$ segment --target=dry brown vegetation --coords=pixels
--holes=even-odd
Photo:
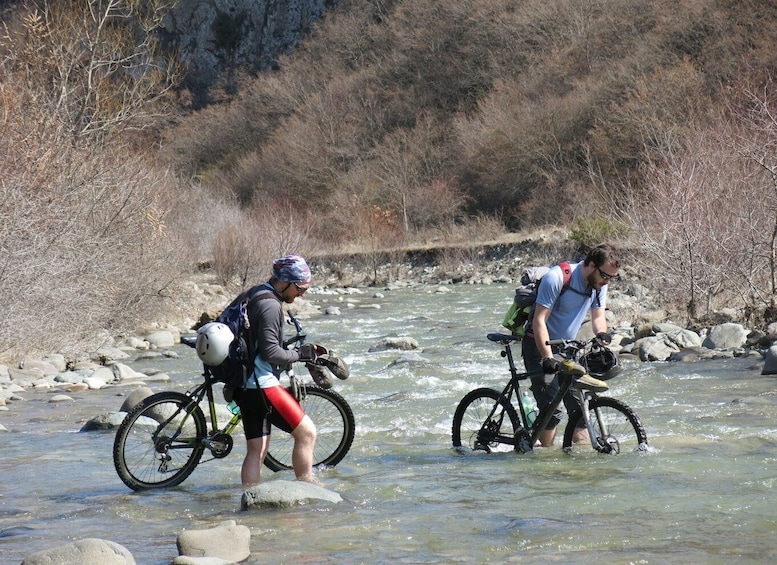
[[[309,254],[360,249],[369,268],[397,257],[401,247],[431,241],[476,241],[478,234],[550,224],[573,226],[581,244],[608,237],[629,246],[643,270],[693,321],[724,305],[743,307],[754,317],[774,321],[777,280],[777,102],[770,79],[777,67],[777,6],[769,0],[646,1],[642,0],[341,1],[292,55],[279,58],[277,70],[241,78],[239,90],[225,102],[194,111],[185,109],[174,58],[162,55],[155,31],[170,4],[161,0],[28,0],[3,13],[5,28],[0,55],[0,229],[2,233],[0,260],[0,356],[32,349],[75,350],[99,327],[115,333],[174,300],[173,283],[206,257],[224,282],[242,285],[261,277],[271,256],[293,250]]]
[[[155,46],[149,38],[133,41],[136,27],[156,20],[151,2],[31,2],[15,15],[5,12],[0,82],[0,253],[0,359],[38,351],[72,353],[99,346],[107,337],[156,317],[159,311],[176,304],[173,285],[190,267],[199,250],[190,251],[180,227],[192,215],[185,202],[196,191],[137,149],[145,141],[136,133],[154,123],[155,116],[165,111],[164,97],[174,83],[167,67],[154,66]]]
[[[777,92],[771,83],[758,90],[741,87],[742,96],[732,100],[716,119],[707,122],[680,138],[675,138],[667,132],[663,147],[653,149],[660,158],[656,161],[645,159],[642,170],[649,192],[625,187],[616,207],[621,220],[631,228],[631,241],[650,262],[649,274],[671,300],[685,306],[688,320],[695,321],[725,304],[743,307],[748,318],[754,322],[771,322],[777,319],[777,147]]]
[[[772,303],[774,242],[762,225],[775,210],[766,166],[744,156],[744,139],[773,139],[774,130],[745,116],[754,113],[764,116],[774,102],[763,92],[776,68],[777,6],[770,2],[705,0],[701,2],[596,0],[445,2],[411,0],[390,2],[343,2],[293,56],[281,60],[281,70],[259,77],[227,107],[208,108],[191,116],[173,131],[166,147],[176,167],[259,207],[279,197],[302,209],[317,211],[311,235],[348,244],[361,240],[372,250],[376,233],[387,228],[374,222],[373,208],[394,215],[399,232],[390,241],[421,239],[433,227],[468,223],[475,213],[497,218],[509,229],[525,229],[533,225],[586,223],[600,228],[576,231],[592,237],[622,235],[648,274],[658,266],[670,276],[650,276],[693,321],[728,303],[759,314]],[[223,144],[226,135],[235,135],[236,142]]]

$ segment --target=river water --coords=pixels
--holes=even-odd
[[[164,491],[133,493],[120,481],[112,466],[112,431],[78,433],[85,420],[120,407],[127,390],[116,388],[74,393],[75,402],[49,403],[52,392],[29,392],[0,416],[9,432],[0,434],[0,563],[17,564],[30,553],[88,537],[111,540],[127,547],[140,565],[168,564],[177,555],[176,536],[184,529],[205,529],[230,519],[251,529],[251,563],[576,563],[623,564],[773,563],[777,558],[777,516],[774,487],[777,483],[777,407],[774,378],[760,376],[760,368],[745,360],[642,364],[630,361],[609,392],[634,408],[644,423],[652,449],[649,453],[608,457],[591,454],[565,455],[558,446],[526,455],[463,456],[451,450],[450,429],[454,408],[467,391],[478,386],[501,387],[506,380],[506,363],[484,334],[496,330],[511,298],[509,286],[452,286],[449,293],[435,293],[431,286],[340,296],[311,293],[310,298],[320,306],[340,305],[342,316],[317,316],[303,322],[311,340],[329,346],[351,364],[351,378],[334,386],[351,404],[358,424],[353,449],[339,466],[320,474],[325,486],[340,493],[345,501],[336,505],[314,504],[285,510],[240,510],[239,470],[245,447],[241,433],[229,458],[202,463],[180,487]],[[173,377],[172,384],[149,383],[153,390],[188,388],[198,378],[198,363],[192,349],[177,347],[180,358],[130,363],[136,370],[159,369]],[[421,345],[417,352],[368,352],[384,336],[411,336]],[[291,474],[265,472],[263,480],[291,479]]]

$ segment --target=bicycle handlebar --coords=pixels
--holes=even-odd
[[[571,347],[577,349],[582,349],[588,342],[586,341],[562,339],[555,339],[551,340],[547,340],[545,345],[554,346]]]
[[[587,340],[569,339],[556,339],[545,341],[546,345],[553,346],[571,347],[579,350],[584,348],[589,345],[592,345],[600,347],[605,347],[607,344],[602,341],[599,337],[595,336]]]
[[[197,336],[195,335],[186,335],[180,337],[180,342],[192,348],[196,348],[196,344]]]

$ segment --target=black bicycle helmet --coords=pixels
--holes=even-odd
[[[609,348],[600,348],[587,353],[583,358],[582,363],[592,377],[605,381],[613,378],[619,374],[623,368],[617,356]]]

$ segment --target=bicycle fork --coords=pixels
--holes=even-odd
[[[599,407],[594,408],[595,419],[591,417],[591,413],[589,409],[589,401],[595,395],[591,391],[578,389],[576,395],[578,397],[592,448],[597,452],[610,453],[613,449],[617,450],[617,446],[613,445],[609,440],[610,434]]]

